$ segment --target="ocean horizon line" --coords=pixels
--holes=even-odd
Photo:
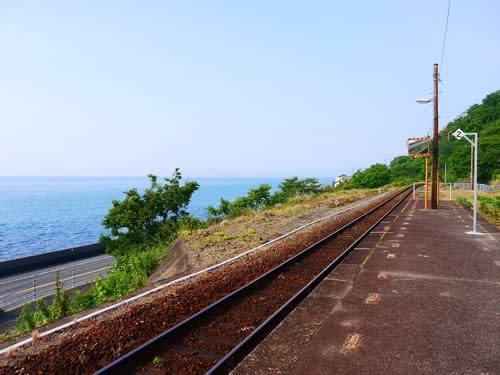
[[[148,175],[0,175],[0,178],[143,178],[147,178]],[[254,175],[255,176],[247,175],[243,176],[233,175],[210,175],[188,176],[188,178],[236,178],[255,179],[270,178],[274,179],[285,178],[297,177],[302,178],[316,178],[320,179],[333,177],[331,176],[319,176],[309,175],[291,174],[293,175],[274,176],[266,175],[262,176]]]

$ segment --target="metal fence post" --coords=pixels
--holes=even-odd
[[[33,289],[32,293],[33,291],[32,296],[33,302],[35,302],[36,298],[36,279],[33,279],[33,284],[32,289]]]

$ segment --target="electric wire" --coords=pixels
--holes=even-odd
[[[445,29],[442,46],[441,57],[439,67],[440,65],[440,71],[442,72],[443,63],[444,57],[447,34],[449,19],[451,3],[451,0],[448,1],[448,6],[447,13]]]

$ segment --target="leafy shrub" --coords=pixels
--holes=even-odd
[[[71,304],[71,309],[76,312],[80,309],[87,308],[106,301],[118,298],[146,285],[148,277],[160,259],[161,251],[164,248],[160,246],[150,251],[141,251],[124,256],[117,257],[115,265],[111,266],[109,273],[106,277],[95,281],[90,290],[84,293],[77,293]]]
[[[53,301],[50,307],[50,316],[52,320],[56,320],[66,316],[69,311],[69,297],[68,293],[64,289],[64,284],[59,278],[59,272],[57,272],[56,281],[56,293],[54,297]]]
[[[35,310],[31,308],[30,304],[25,304],[16,320],[16,331],[20,333],[28,331],[64,317],[71,313],[76,313],[94,306],[100,303],[118,298],[130,292],[146,285],[149,276],[158,262],[162,253],[163,246],[159,246],[148,251],[142,251],[124,256],[117,257],[117,263],[111,267],[108,276],[96,280],[89,290],[85,292],[78,291],[72,295],[63,289],[63,282],[56,278],[56,293],[51,305],[47,306],[43,299],[37,300]]]
[[[499,196],[493,197],[478,195],[478,200],[480,203],[479,210],[485,214],[491,217],[495,220],[498,220],[499,214],[500,202],[500,198]]]
[[[122,255],[127,252],[146,249],[163,242],[172,240],[179,228],[179,222],[188,215],[186,210],[192,195],[200,187],[197,182],[188,181],[181,185],[181,173],[177,167],[171,178],[165,178],[166,184],[159,184],[156,176],[149,174],[150,186],[141,194],[134,188],[126,192],[123,201],[113,200],[112,205],[102,222],[103,226],[110,230],[110,235],[104,235],[100,237],[100,242],[104,243],[108,252],[114,255]]]
[[[478,197],[477,197],[480,202],[487,204],[494,206],[492,207],[500,208],[500,196],[492,197],[478,195]]]
[[[273,194],[271,194],[272,187],[268,184],[262,184],[255,188],[250,189],[246,196],[241,196],[236,198],[231,202],[223,198],[220,199],[220,203],[218,208],[211,206],[207,207],[207,212],[208,222],[220,220],[226,218],[230,218],[242,215],[248,212],[257,211],[280,204],[288,202],[291,198],[304,195],[318,194],[323,191],[317,179],[313,178],[300,179],[297,177],[292,177],[282,181],[277,191]]]
[[[27,303],[22,306],[20,313],[16,319],[15,325],[16,327],[16,331],[19,333],[25,332],[31,330],[35,328],[34,314],[31,307],[29,303]]]
[[[470,208],[473,206],[471,202],[469,201],[464,197],[457,197],[456,200],[465,207]]]
[[[56,291],[52,303],[49,308],[43,299],[37,300],[34,311],[29,303],[23,305],[20,313],[16,319],[16,331],[19,333],[25,332],[41,326],[50,322],[61,318],[67,316],[70,311],[69,307],[70,303],[70,296],[68,292],[64,290],[64,284],[59,278],[59,272],[56,273]]]
[[[36,307],[34,312],[33,313],[33,318],[35,327],[38,327],[48,323],[52,320],[53,320],[51,312],[49,308],[43,299],[39,299],[36,303]]]
[[[368,168],[364,170],[359,170],[353,174],[352,178],[348,183],[351,187],[358,188],[375,188],[383,186],[391,182],[391,173],[389,168],[384,164],[377,163],[372,165]]]
[[[322,191],[319,181],[315,178],[310,178],[300,179],[295,176],[294,177],[288,178],[282,181],[279,186],[279,189],[276,195],[277,199],[275,200],[278,201],[284,198],[286,199],[292,197],[302,195],[316,194]]]

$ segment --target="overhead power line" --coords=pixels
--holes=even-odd
[[[442,73],[443,69],[443,64],[445,49],[447,34],[448,26],[450,11],[451,4],[451,0],[449,0],[448,5],[448,6],[445,29],[442,46],[441,58],[439,66],[440,66],[440,70]]]

